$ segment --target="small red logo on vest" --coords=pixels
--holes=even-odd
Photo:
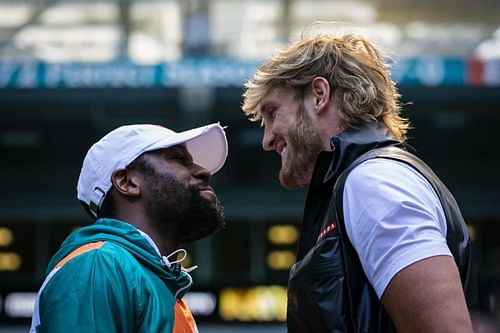
[[[321,231],[317,239],[317,243],[321,239],[327,234],[331,231],[335,229],[336,229],[337,225],[335,220],[333,220],[329,225],[322,230]]]

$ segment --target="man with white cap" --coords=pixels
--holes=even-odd
[[[227,142],[223,128],[217,123],[178,133],[157,125],[140,124],[120,127],[110,132],[90,148],[84,160],[77,186],[77,197],[96,222],[69,235],[49,264],[46,278],[38,294],[33,314],[31,332],[197,332],[196,324],[182,297],[191,286],[190,268],[183,268],[180,263],[186,254],[181,245],[207,236],[224,227],[223,209],[209,183],[210,177],[222,167],[227,157]]]

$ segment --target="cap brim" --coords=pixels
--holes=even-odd
[[[193,158],[193,162],[207,169],[213,174],[220,170],[224,164],[228,153],[228,146],[226,136],[224,130],[219,123],[212,124],[189,130],[177,133],[174,140],[170,137],[167,144],[163,146],[161,141],[154,145],[158,148],[166,148],[185,143],[187,149]]]

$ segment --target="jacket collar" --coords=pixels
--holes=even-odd
[[[326,158],[329,162],[323,178],[323,183],[326,183],[338,177],[342,171],[354,161],[360,155],[372,149],[392,145],[400,145],[400,142],[395,139],[390,135],[388,130],[382,122],[372,122],[363,125],[358,128],[345,131],[336,136],[332,137],[330,141],[331,148],[330,152],[321,152],[318,161]]]

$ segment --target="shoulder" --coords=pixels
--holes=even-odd
[[[392,217],[403,218],[408,214],[414,215],[415,211],[428,211],[432,215],[442,215],[442,206],[436,193],[429,181],[413,167],[403,162],[382,158],[376,158],[364,162],[352,170],[346,178],[343,194],[343,202],[344,210],[354,207],[353,209],[362,209],[371,216],[378,218],[382,215],[391,214]]]
[[[77,284],[83,287],[90,281],[103,284],[108,283],[113,283],[114,285],[127,284],[141,271],[138,267],[141,266],[130,252],[118,244],[108,241],[103,241],[83,245],[77,248],[64,257],[54,268],[51,273],[54,275],[51,280],[57,281],[57,284],[61,283],[71,277],[72,284],[76,287]]]
[[[352,170],[347,177],[346,182],[346,186],[354,187],[367,188],[371,186],[377,185],[381,186],[385,184],[391,184],[395,187],[406,187],[410,185],[411,189],[415,191],[422,190],[426,191],[431,190],[432,192],[432,187],[426,178],[414,168],[406,163],[386,158],[373,158],[362,163]]]
[[[364,162],[352,170],[346,180],[343,195],[344,222],[348,237],[359,256],[362,265],[368,278],[380,296],[390,279],[403,268],[416,261],[435,255],[450,255],[446,243],[446,221],[441,203],[431,184],[414,168],[402,162],[381,158],[377,158]]]
[[[126,249],[122,246],[113,242],[109,241],[95,242],[94,244],[99,243],[95,247],[91,247],[87,252],[84,248],[90,244],[79,247],[76,251],[83,249],[83,251],[68,262],[68,264],[74,263],[73,264],[86,262],[95,262],[101,260],[106,261],[110,261],[127,262],[133,259],[133,255]]]

